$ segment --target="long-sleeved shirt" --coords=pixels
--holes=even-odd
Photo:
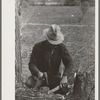
[[[63,76],[67,76],[72,72],[73,68],[73,62],[71,57],[68,51],[63,43],[59,44],[60,45],[55,45],[51,46],[51,45],[47,43],[47,40],[40,42],[34,45],[31,55],[29,63],[29,68],[32,74],[33,75],[39,71],[43,72],[47,72],[48,76],[52,77],[57,74],[58,74],[60,65],[61,65],[61,61],[65,67],[65,68]],[[36,67],[34,71],[34,66]]]

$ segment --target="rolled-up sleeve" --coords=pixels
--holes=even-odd
[[[64,44],[62,47],[62,61],[65,67],[64,73],[63,76],[69,76],[72,72],[73,74],[73,68],[74,66],[72,58],[69,53],[69,52],[65,46]]]

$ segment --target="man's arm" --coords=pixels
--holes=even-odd
[[[29,69],[31,73],[33,76],[37,76],[39,72],[39,70],[34,63],[29,63]]]
[[[72,59],[68,51],[65,46],[66,45],[62,45],[62,61],[65,67],[65,69],[63,74],[62,79],[60,83],[61,88],[62,87],[65,87],[68,81],[68,76],[71,75],[69,74],[73,72],[73,65],[74,67]]]
[[[37,49],[36,44],[33,48],[30,59],[29,64],[29,69],[32,75],[34,76],[41,77],[42,76],[42,72],[39,72],[41,71],[37,68],[36,61],[36,56],[37,52],[36,54]]]
[[[67,76],[67,78],[70,74],[71,73],[73,72],[73,68],[74,66],[73,61],[69,53],[69,52],[65,46],[66,45],[63,45],[62,50],[62,61],[65,67],[64,73],[63,76]]]

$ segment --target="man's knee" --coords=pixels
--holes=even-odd
[[[62,88],[61,89],[62,94],[64,94],[68,93],[68,87],[66,86]]]
[[[30,76],[26,82],[25,85],[29,88],[34,88],[36,84],[36,78],[34,76]]]
[[[64,94],[66,95],[67,92],[68,94],[68,87],[67,86],[62,88],[61,87],[58,91],[54,92],[56,93],[65,95]]]

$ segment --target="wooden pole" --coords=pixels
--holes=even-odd
[[[21,79],[22,67],[21,53],[21,49],[20,36],[20,26],[19,17],[19,13],[20,9],[19,8],[20,0],[16,0],[15,9],[15,58],[16,56],[15,61],[15,69],[16,81],[17,83],[21,83]]]

